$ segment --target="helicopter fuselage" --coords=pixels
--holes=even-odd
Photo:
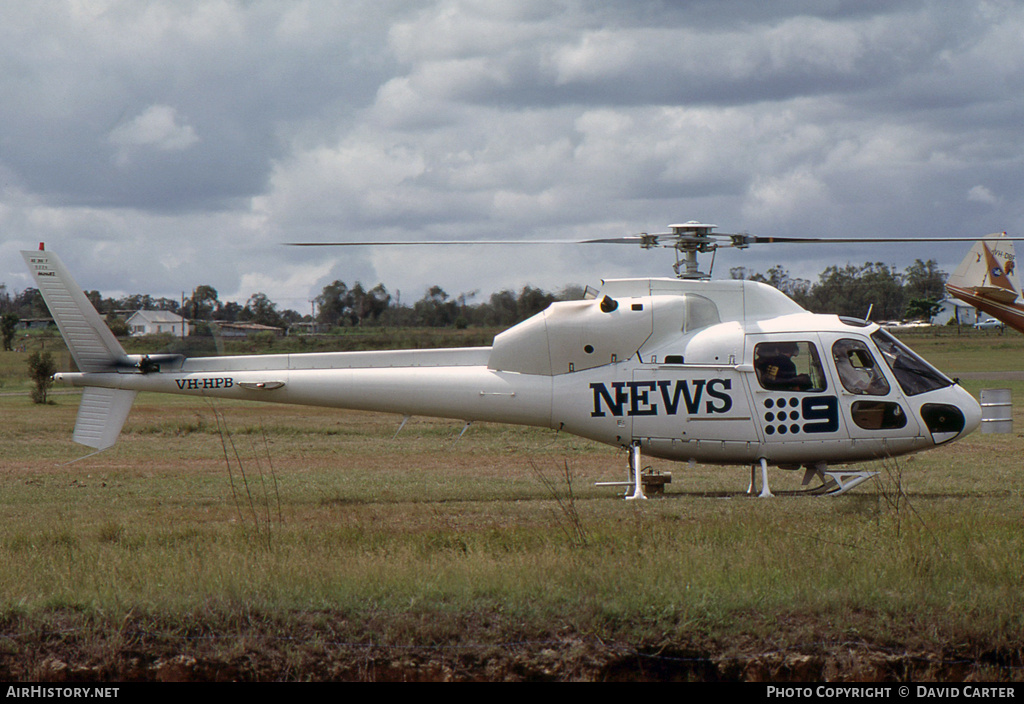
[[[59,374],[57,379],[80,386],[274,402],[527,425],[556,429],[614,446],[637,447],[651,457],[721,464],[749,464],[760,461],[785,467],[853,462],[922,451],[967,435],[980,425],[980,406],[971,395],[873,323],[809,313],[776,289],[751,281],[684,281],[673,279],[606,280],[596,298],[559,303],[497,336],[491,347],[432,350],[295,354],[201,358],[129,356],[116,370]]]

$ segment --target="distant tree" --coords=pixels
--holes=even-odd
[[[247,320],[262,325],[277,327],[285,327],[286,324],[276,305],[266,294],[260,292],[252,295],[248,301],[243,311],[243,315],[240,319]]]
[[[922,261],[918,259],[904,271],[904,276],[907,299],[907,308],[903,316],[908,319],[929,319],[938,313],[939,303],[945,296],[945,283],[948,277],[947,273],[939,269],[935,260]]]
[[[195,320],[209,320],[214,317],[220,308],[220,304],[217,290],[211,286],[203,284],[194,289],[192,297],[186,301],[186,310],[183,312]]]
[[[181,303],[179,300],[165,297],[161,297],[154,300],[154,308],[157,310],[167,311],[180,314],[183,314]]]
[[[730,270],[731,278],[755,280],[770,284],[788,295],[805,308],[813,312],[830,313],[863,318],[871,311],[872,320],[884,320],[925,316],[942,297],[946,274],[938,269],[934,260],[924,262],[918,260],[901,274],[882,263],[866,263],[862,266],[831,266],[825,269],[814,283],[790,277],[786,270],[777,265],[764,274],[752,272],[741,266]]]
[[[9,312],[5,312],[0,317],[0,335],[2,335],[3,347],[4,351],[13,351],[12,343],[15,336],[15,330],[19,319],[16,314]]]
[[[811,282],[804,279],[791,277],[788,271],[780,265],[775,265],[765,274],[752,272],[743,267],[735,267],[729,270],[732,279],[746,279],[768,284],[789,296],[800,305],[805,306],[813,286]]]
[[[547,308],[557,298],[553,295],[545,292],[540,289],[529,286],[525,286],[520,293],[517,300],[517,322],[521,321],[533,316]]]
[[[586,287],[576,284],[570,284],[563,289],[557,296],[557,300],[566,301],[583,300],[586,294]]]
[[[218,319],[230,322],[238,321],[244,313],[244,307],[235,301],[229,301],[223,304],[219,310]]]
[[[921,319],[928,320],[935,316],[938,312],[940,306],[938,302],[927,298],[917,298],[909,301],[904,315],[905,319]]]
[[[947,273],[939,269],[936,261],[931,259],[925,262],[917,258],[914,263],[905,269],[904,276],[908,299],[928,299],[937,302],[945,296],[945,283],[948,277]]]
[[[34,388],[31,393],[31,397],[34,403],[41,404],[47,403],[48,392],[53,382],[52,377],[56,370],[51,354],[47,352],[34,351],[29,357],[27,363],[30,377],[34,384]]]
[[[391,297],[382,283],[369,290],[365,290],[361,283],[357,282],[350,292],[350,320],[354,320],[354,324],[362,324],[367,321],[376,321],[389,306]]]
[[[380,317],[377,319],[377,323],[384,326],[403,327],[411,327],[418,324],[414,310],[410,307],[406,305],[402,305],[397,299],[386,309],[382,312]],[[396,298],[400,293],[400,291],[396,291]]]
[[[806,307],[813,312],[832,313],[859,318],[867,318],[870,309],[872,320],[900,319],[905,311],[906,297],[900,276],[883,263],[869,263],[859,267],[852,265],[828,267],[819,277],[819,281],[812,287]]]
[[[14,312],[22,319],[30,318],[47,318],[52,317],[40,292],[34,288],[27,288],[17,294],[12,300],[11,305]]]
[[[111,313],[106,316],[106,324],[116,337],[124,337],[129,335],[130,331],[128,326],[125,320]]]
[[[88,291],[83,291],[86,297],[97,311],[102,314],[104,312],[105,302],[99,291],[93,290]]]
[[[430,287],[422,299],[414,304],[414,311],[420,324],[430,327],[447,327],[454,323],[459,313],[457,302],[450,299],[449,295],[439,286],[435,285]]]
[[[320,295],[315,298],[318,309],[317,318],[318,322],[331,327],[344,325],[349,319],[348,313],[352,306],[353,297],[348,287],[343,281],[336,280],[323,288]]]
[[[121,310],[135,311],[144,310],[152,310],[156,309],[156,302],[154,298],[147,294],[131,294],[115,300],[115,308]]]
[[[359,281],[351,289],[342,281],[336,280],[322,289],[321,294],[314,299],[319,309],[317,321],[328,326],[355,326],[379,320],[391,304],[392,297],[382,283],[370,289],[365,289]]]
[[[544,310],[553,302],[562,298],[537,288],[527,285],[518,294],[508,289],[492,293],[488,301],[477,306],[475,311],[466,314],[478,325],[497,327],[511,326]],[[582,298],[582,288],[578,293]]]
[[[513,325],[517,322],[518,306],[516,294],[508,289],[492,293],[487,303],[480,306],[481,310],[480,322],[484,325],[497,327]]]

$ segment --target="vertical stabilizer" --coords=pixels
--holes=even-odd
[[[84,389],[73,436],[74,441],[100,451],[108,448],[115,444],[136,396],[137,391],[90,387]]]
[[[86,374],[115,371],[118,365],[127,361],[126,354],[121,345],[55,254],[43,250],[21,252],[46,303],[80,371]],[[74,441],[102,451],[115,444],[136,396],[136,391],[86,386],[80,405],[73,437]]]
[[[1005,232],[986,236],[974,244],[947,282],[949,286],[983,296],[996,302],[1009,303],[1017,299],[1020,291],[1015,266],[1015,255],[1012,241],[1005,238]]]
[[[125,351],[56,255],[47,251],[24,251],[22,255],[32,273],[38,289],[42,295],[80,371],[85,372],[109,371],[126,357]]]

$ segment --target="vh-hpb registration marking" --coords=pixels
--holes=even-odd
[[[285,386],[285,382],[277,380],[247,381],[239,381],[232,377],[207,377],[205,378],[183,378],[174,380],[175,384],[179,390],[188,391],[226,390],[237,387],[242,389],[262,391],[278,389]]]
[[[191,378],[175,379],[175,383],[179,390],[199,390],[228,389],[236,386],[233,377],[209,377],[207,378]]]

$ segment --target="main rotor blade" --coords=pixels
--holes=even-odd
[[[283,244],[289,246],[311,247],[322,246],[421,246],[444,245],[547,245],[606,243],[637,244],[642,242],[643,238],[636,236],[625,236],[627,237],[576,240],[568,239],[538,240],[413,240],[391,241],[342,241],[320,242],[288,242]]]
[[[717,232],[697,235],[682,233],[641,234],[606,238],[580,239],[509,240],[503,239],[475,240],[435,240],[288,242],[283,244],[288,246],[309,247],[415,246],[536,245],[623,244],[639,245],[644,248],[664,247],[685,250],[702,247],[745,247],[755,244],[867,244],[889,243],[972,242],[984,239],[988,236],[967,236],[947,237],[943,236],[903,237],[805,237],[752,235],[745,233],[721,233]],[[1024,237],[1010,237],[1003,234],[1000,239],[1008,241],[1024,241]]]
[[[761,236],[738,234],[733,237],[742,238],[743,244],[782,243],[805,243],[809,244],[826,243],[899,243],[930,242],[974,242],[985,238],[984,236],[938,237],[929,236],[923,237],[841,237],[831,238],[772,236]],[[1005,236],[998,239],[1003,240],[1024,241],[1024,237],[1013,237]]]

